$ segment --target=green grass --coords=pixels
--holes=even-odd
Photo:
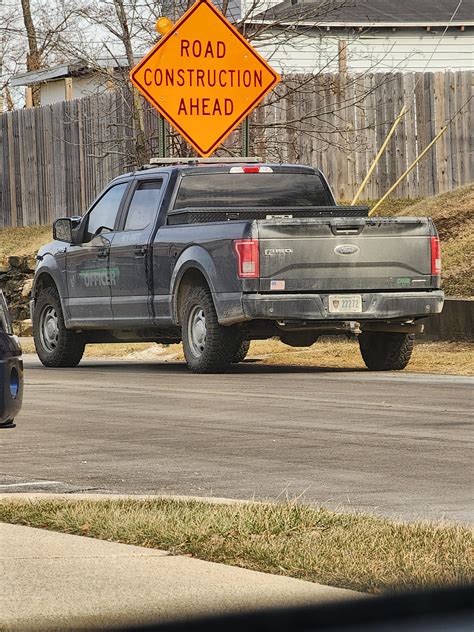
[[[216,504],[189,500],[159,499],[150,501],[128,500],[87,501],[67,500],[3,500],[0,504],[0,517],[2,521],[146,547],[164,549],[174,554],[187,554],[206,560],[372,593],[465,583],[473,580],[473,532],[465,526],[441,523],[403,523],[365,514],[339,513],[291,502],[271,503]]]

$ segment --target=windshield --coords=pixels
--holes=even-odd
[[[332,206],[333,202],[327,188],[318,174],[284,173],[233,174],[227,173],[202,174],[188,175],[183,178],[179,188],[174,209],[194,207],[282,207]]]

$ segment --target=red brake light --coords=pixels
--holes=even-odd
[[[431,237],[431,274],[437,276],[441,274],[441,256],[440,241],[438,236],[434,237]]]
[[[238,274],[239,278],[258,278],[260,273],[259,266],[259,244],[258,240],[251,239],[235,240],[234,243],[234,247],[237,255],[238,263]]]
[[[244,166],[243,168],[243,172],[246,173],[259,173],[260,171],[260,167],[258,166]]]

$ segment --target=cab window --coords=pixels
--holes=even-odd
[[[161,195],[162,183],[161,179],[156,181],[144,181],[139,183],[133,194],[128,211],[125,223],[124,230],[142,230],[151,224],[155,219]]]
[[[114,230],[115,223],[123,196],[129,183],[125,182],[116,185],[110,188],[99,200],[88,214],[87,227],[85,234],[85,241],[90,241],[96,233],[101,232],[100,229],[105,229]]]

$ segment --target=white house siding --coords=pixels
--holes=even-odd
[[[103,79],[94,78],[93,76],[87,76],[83,77],[72,77],[73,91],[73,99],[85,97],[106,89]],[[41,85],[41,105],[47,105],[65,100],[65,79],[58,79],[60,80],[50,81]]]
[[[411,72],[415,71],[474,70],[474,29],[450,31],[440,40],[441,33],[428,32],[421,29],[406,29],[394,31],[368,32],[354,35],[345,31],[336,32],[332,30],[326,33],[314,30],[296,36],[292,35],[289,42],[287,35],[276,30],[272,31],[272,38],[261,44],[257,44],[258,49],[277,71],[285,73],[292,72],[338,72],[338,44],[340,39],[347,41],[347,68],[349,72],[386,72],[391,70]]]

